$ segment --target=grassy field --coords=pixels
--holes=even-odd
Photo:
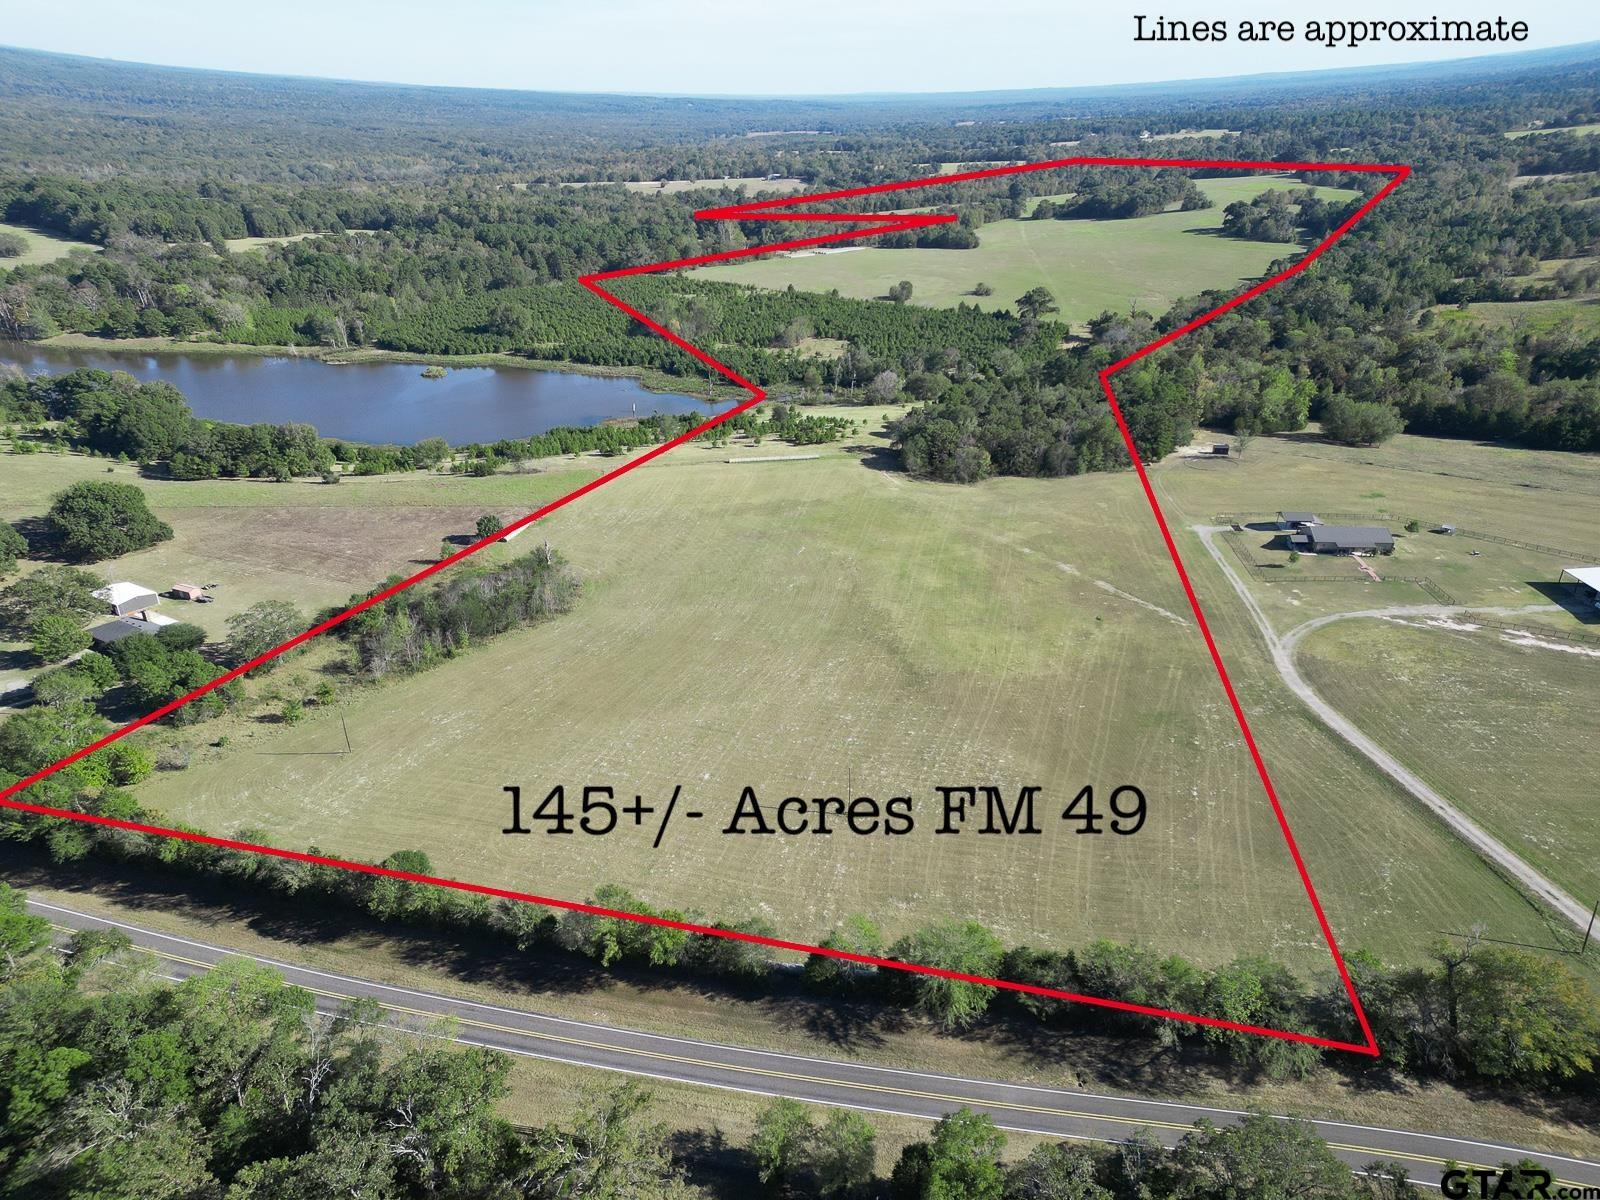
[[[726,177],[711,179],[677,179],[661,181],[623,181],[622,186],[630,192],[666,195],[721,188],[734,188],[746,193],[768,192],[790,193],[802,190],[806,187],[805,181],[795,178],[769,179],[765,177]],[[615,181],[563,184],[568,187],[614,186]]]
[[[724,458],[788,452],[768,446],[685,449],[560,513],[544,531],[587,580],[578,611],[411,680],[357,691],[294,729],[263,723],[226,750],[200,748],[190,770],[152,780],[141,797],[173,816],[223,831],[260,823],[282,842],[379,857],[405,845],[426,848],[441,872],[574,898],[607,880],[728,917],[761,911],[793,937],[815,938],[848,911],[870,911],[893,930],[942,915],[976,915],[1012,939],[1073,943],[1097,936],[1136,938],[1212,961],[1252,949],[1280,954],[1315,975],[1327,966],[1305,902],[1131,475],[991,482],[973,489],[925,484],[867,466],[857,452],[835,446],[816,460],[728,465]],[[1438,932],[1475,919],[1519,940],[1550,939],[1543,918],[1285,699],[1224,581],[1189,556],[1317,882],[1343,939],[1397,957],[1417,957]],[[179,537],[106,571],[140,580],[158,568],[222,582],[221,597],[290,596],[308,610],[430,554],[481,511],[523,511],[601,469],[593,458],[488,480],[420,476],[315,484],[140,482]],[[653,826],[575,845],[500,836],[504,784],[539,794],[552,785],[607,784],[660,801],[680,782],[710,820],[676,823],[652,853]],[[731,838],[714,832],[744,784],[762,796],[914,793],[923,823],[909,838]],[[1046,835],[1036,838],[932,837],[933,785],[993,782],[1043,786]],[[1151,818],[1135,838],[1075,836],[1052,818],[1085,782],[1104,789],[1131,781],[1151,796]],[[105,470],[93,459],[10,457],[30,496],[4,515],[38,511],[49,490]],[[1209,473],[1175,464],[1157,473],[1163,484],[1209,483]],[[355,753],[315,758],[292,752],[324,748],[347,724]]]
[[[1188,129],[1172,132],[1151,135],[1146,141],[1168,141],[1192,139],[1214,139],[1228,136],[1237,135],[1239,131],[1222,128],[1204,128],[1200,129]]]
[[[50,262],[63,257],[75,250],[100,251],[101,247],[91,243],[63,238],[56,234],[31,227],[0,222],[0,233],[16,234],[27,243],[27,250],[16,258],[0,258],[0,271],[20,265],[35,265]]]
[[[970,250],[852,248],[846,251],[760,259],[698,269],[709,278],[773,288],[795,287],[811,291],[839,290],[844,295],[861,298],[880,297],[901,278],[913,283],[912,303],[949,307],[963,301],[987,310],[1011,310],[1015,298],[1042,282],[1056,295],[1063,319],[1077,326],[1106,310],[1123,311],[1132,303],[1152,312],[1165,312],[1176,300],[1210,288],[1225,288],[1261,276],[1272,261],[1297,252],[1298,246],[1217,237],[1225,206],[1237,200],[1247,200],[1271,188],[1301,187],[1297,181],[1280,176],[1198,180],[1198,186],[1216,202],[1214,208],[1192,212],[1168,212],[1137,219],[1106,221],[997,221],[982,227],[979,246]],[[975,298],[970,293],[980,281],[994,288],[992,296]],[[1352,192],[1318,188],[1319,195],[1349,198]]]
[[[1525,327],[1535,333],[1569,329],[1578,335],[1590,337],[1600,335],[1600,297],[1577,297],[1562,299],[1495,302],[1475,302],[1466,309],[1444,307],[1433,310],[1438,320],[1505,328]]]
[[[1319,629],[1307,638],[1299,655],[1308,680],[1337,708],[1354,715],[1362,728],[1535,866],[1585,902],[1600,897],[1600,812],[1594,804],[1593,783],[1600,775],[1600,740],[1595,737],[1596,713],[1600,711],[1600,648],[1557,644],[1541,638],[1517,638],[1492,629],[1473,628],[1471,615],[1440,622],[1349,621]],[[1542,626],[1523,625],[1537,636]]]
[[[245,237],[224,239],[224,244],[229,252],[238,253],[273,245],[286,244],[316,237],[330,236],[323,232],[311,231],[288,235],[264,237]],[[375,230],[361,229],[351,229],[344,232],[351,234],[372,234]]]
[[[1570,133],[1581,136],[1589,136],[1600,132],[1600,122],[1567,127],[1556,127],[1511,131],[1506,132],[1504,136],[1514,139],[1540,135],[1559,133]]]

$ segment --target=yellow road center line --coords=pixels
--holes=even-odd
[[[794,1082],[811,1083],[873,1093],[1030,1114],[1080,1119],[1095,1122],[1189,1132],[1194,1128],[1188,1124],[964,1096],[783,1071],[684,1056],[498,1024],[447,1013],[440,1013],[374,1000],[381,1009],[401,1015],[449,1021],[469,1027],[652,1060]],[[1491,1169],[1497,1165],[1447,1159],[1411,1151],[1377,1148],[1356,1144],[1327,1141],[1329,1148],[1384,1159],[1404,1159],[1441,1166],[1452,1161],[1465,1168]],[[214,965],[164,951],[151,950],[156,956],[208,971]],[[295,985],[324,998],[352,1002],[363,998],[318,988]],[[1560,1180],[1556,1182],[1581,1186],[1573,1181]]]

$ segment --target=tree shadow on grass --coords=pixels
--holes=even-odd
[[[906,474],[901,454],[884,446],[845,446],[845,452],[859,455],[860,464],[872,470],[901,474]]]
[[[721,1128],[714,1127],[710,1129],[686,1129],[673,1131],[669,1136],[669,1143],[674,1159],[683,1165],[694,1182],[719,1197],[743,1198],[759,1194],[761,1190],[754,1156],[747,1148],[732,1145]]]
[[[41,665],[31,650],[17,649],[19,650],[0,650],[0,670],[24,670],[36,668]]]
[[[761,997],[761,1005],[771,1019],[802,1029],[811,1037],[829,1048],[855,1050],[880,1048],[887,1044],[886,1034],[905,1032],[912,1028],[912,1021],[903,1010],[867,998],[821,997],[796,989],[774,995],[769,992]]]

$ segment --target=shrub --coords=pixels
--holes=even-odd
[[[0,523],[0,575],[8,574],[16,568],[18,559],[28,552],[27,540],[9,524]]]
[[[174,535],[171,527],[150,513],[143,493],[137,486],[107,482],[83,481],[56,495],[47,515],[48,526],[65,556],[81,561],[93,561],[120,556],[169,539]]]
[[[92,638],[81,626],[76,618],[62,614],[49,614],[40,617],[32,624],[31,635],[32,647],[36,655],[45,662],[59,661],[89,647],[92,643]]]

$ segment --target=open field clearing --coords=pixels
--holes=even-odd
[[[287,235],[260,237],[247,237],[224,239],[224,244],[229,252],[236,253],[257,249],[265,246],[286,244],[317,237],[335,236],[326,232],[310,231]],[[377,231],[370,229],[350,229],[343,232],[350,234],[368,235]]]
[[[1194,139],[1205,139],[1210,140],[1230,136],[1236,136],[1240,131],[1221,128],[1204,128],[1202,129],[1186,129],[1178,131],[1151,135],[1143,140],[1158,142]]]
[[[1475,302],[1466,309],[1448,307],[1434,310],[1436,318],[1445,321],[1485,325],[1501,328],[1523,327],[1538,332],[1567,329],[1584,336],[1600,335],[1600,297],[1577,297],[1560,299],[1494,302]]]
[[[1216,237],[1225,206],[1237,200],[1248,200],[1271,188],[1298,188],[1304,185],[1285,176],[1197,180],[1198,185],[1216,204],[1211,210],[1168,212],[1126,220],[996,221],[981,227],[979,246],[970,250],[861,248],[850,253],[771,257],[701,268],[697,272],[710,278],[771,288],[789,287],[863,298],[881,297],[897,280],[909,280],[913,286],[912,302],[940,308],[967,302],[986,310],[1011,310],[1014,300],[1034,285],[1048,286],[1061,306],[1060,318],[1077,326],[1106,310],[1125,311],[1131,302],[1151,312],[1165,312],[1177,299],[1212,288],[1227,288],[1262,275],[1273,261],[1299,252],[1295,245]],[[985,298],[970,295],[977,283],[988,283],[994,292]],[[1355,193],[1319,187],[1320,196],[1349,198]]]
[[[1335,707],[1356,717],[1357,724],[1525,858],[1588,903],[1600,895],[1600,814],[1593,801],[1593,781],[1600,777],[1600,739],[1595,738],[1596,712],[1600,710],[1600,649],[1540,639],[1541,626],[1513,621],[1534,636],[1521,638],[1495,629],[1474,628],[1472,615],[1448,618],[1341,622],[1310,633],[1300,648],[1301,665],[1311,683]]]
[[[378,858],[402,846],[426,848],[440,872],[579,899],[607,880],[725,917],[762,911],[792,937],[815,938],[846,912],[870,911],[894,930],[941,915],[977,915],[1014,940],[1136,938],[1213,961],[1244,951],[1274,952],[1317,974],[1327,966],[1304,899],[1131,476],[996,481],[971,489],[916,483],[829,448],[820,459],[730,466],[724,458],[788,452],[769,446],[684,449],[555,516],[542,530],[588,580],[576,612],[410,680],[359,690],[297,727],[261,726],[247,748],[200,749],[189,771],[161,774],[140,793],[171,816],[223,831],[261,824],[280,842]],[[1226,583],[1194,568],[1322,893],[1345,942],[1408,958],[1470,915],[1506,936],[1549,939],[1543,918],[1280,695],[1247,622],[1227,613]],[[361,565],[333,546],[366,527],[372,581],[434,544],[455,513],[525,509],[588,476],[597,459],[564,471],[480,480],[422,476],[339,484],[141,483],[184,545],[223,544],[240,532],[213,524],[221,507],[304,529],[302,561],[330,574],[315,597],[345,598]],[[728,838],[680,817],[653,854],[650,827],[576,845],[501,836],[504,784],[538,795],[556,783],[610,785],[660,803],[679,782],[704,811],[723,815],[746,783],[768,802],[789,794],[916,794],[920,828],[908,838]],[[990,781],[1044,786],[1047,825],[1082,784],[1138,783],[1151,797],[1151,818],[1134,838],[1076,836],[1058,825],[1040,838],[931,837],[932,785]],[[104,468],[88,459],[7,458],[33,471],[40,494]],[[313,597],[307,575],[264,573],[255,593]],[[332,758],[282,753],[326,748],[342,720],[356,752]]]
[[[0,258],[0,271],[21,265],[34,265],[50,262],[64,257],[75,250],[100,251],[101,247],[92,243],[64,238],[57,234],[32,227],[0,222],[0,233],[12,234],[21,238],[28,246],[22,255],[12,258]]]
[[[1568,133],[1580,136],[1589,136],[1600,132],[1600,122],[1573,126],[1559,127],[1551,127],[1512,131],[1506,132],[1504,136],[1508,138],[1515,139],[1548,134]]]
[[[760,192],[790,193],[805,189],[806,183],[798,178],[725,177],[712,179],[684,179],[640,181],[623,181],[621,185],[630,192],[667,195],[714,189],[733,188],[749,194]],[[615,185],[617,181],[580,182],[560,185],[577,188]]]
[[[1315,931],[1218,689],[1204,688],[1206,663],[1130,479],[1090,479],[1071,512],[1052,512],[1049,484],[1015,480],[975,491],[913,484],[834,451],[819,459],[728,465],[728,452],[697,447],[555,515],[542,530],[589,582],[577,612],[414,679],[371,690],[339,708],[358,752],[332,761],[282,754],[324,740],[315,718],[274,740],[257,762],[223,754],[147,791],[146,801],[185,819],[228,824],[245,812],[290,845],[310,841],[375,856],[418,845],[446,872],[576,899],[614,878],[650,896],[729,915],[760,911],[793,936],[817,937],[850,911],[872,912],[897,931],[938,916],[980,915],[1013,940],[1180,931],[1174,943],[1226,957],[1243,927],[1260,947],[1317,963]],[[1084,784],[1138,783],[1159,805],[1137,838],[1077,836],[1053,819],[1045,836],[1022,839],[933,836],[933,785],[992,781],[1043,786],[1053,817]],[[679,782],[707,821],[675,825],[659,853],[650,852],[651,827],[588,842],[503,837],[502,786],[515,783],[540,796],[552,785],[608,784],[662,803]],[[907,837],[727,837],[718,832],[744,784],[772,802],[788,795],[916,795],[920,828]]]

